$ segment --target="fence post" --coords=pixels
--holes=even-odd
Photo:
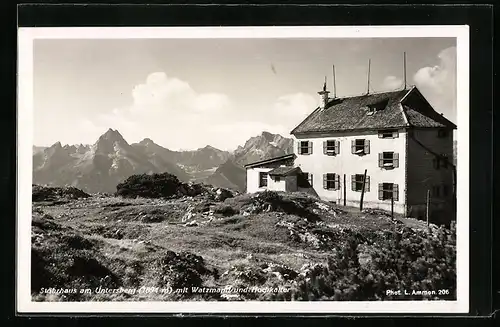
[[[360,211],[362,211],[363,207],[363,203],[365,188],[365,184],[367,172],[367,169],[365,169],[364,174],[362,188],[362,190],[360,202]]]
[[[429,209],[430,205],[430,190],[427,190],[426,208],[426,217],[427,227],[429,227],[429,213],[430,207]]]
[[[391,194],[391,219],[394,220],[394,200],[393,191]]]
[[[343,186],[344,192],[343,197],[344,195],[343,204],[345,207],[346,205],[346,174],[344,174]]]

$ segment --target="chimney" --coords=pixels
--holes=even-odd
[[[327,91],[326,86],[326,79],[322,89],[323,90],[317,93],[320,95],[320,108],[323,109],[325,108],[328,102],[329,96],[328,98],[329,91]]]

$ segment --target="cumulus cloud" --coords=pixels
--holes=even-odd
[[[452,47],[442,50],[438,55],[439,62],[437,65],[430,67],[424,67],[418,70],[414,77],[415,84],[420,89],[422,93],[438,112],[442,112],[448,118],[453,121],[456,121],[456,98],[457,94],[456,87],[456,47]]]
[[[133,103],[127,107],[115,109],[108,113],[100,115],[94,120],[84,122],[86,129],[93,134],[101,133],[110,127],[119,130],[128,142],[136,142],[148,137],[160,144],[173,149],[193,149],[202,147],[208,144],[226,150],[234,149],[245,142],[248,138],[258,135],[264,131],[289,136],[290,130],[316,108],[318,101],[316,97],[303,93],[288,94],[278,97],[267,105],[257,108],[247,106],[243,103],[234,104],[226,94],[205,92],[198,92],[191,87],[189,83],[161,72],[156,72],[147,76],[144,83],[135,86],[132,90]]]
[[[402,79],[396,77],[391,75],[392,76],[389,76],[385,77],[382,83],[382,88],[385,90],[395,90],[400,88],[403,86],[403,82]]]
[[[287,129],[286,134],[313,111],[319,104],[319,98],[313,96],[305,93],[297,93],[281,96],[279,97],[274,104],[272,109],[273,113],[273,120],[278,121]]]
[[[215,110],[222,109],[230,105],[229,99],[226,95],[218,93],[198,93],[186,82],[174,77],[169,77],[163,72],[156,72],[148,75],[145,82],[134,87],[132,91],[132,95],[134,102],[131,108],[134,111],[154,110],[183,111],[195,112],[207,110]]]

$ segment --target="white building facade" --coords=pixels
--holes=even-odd
[[[428,209],[438,217],[445,217],[446,222],[454,218],[456,191],[456,169],[453,163],[453,131],[457,127],[441,114],[437,113],[416,88],[342,98],[329,98],[325,85],[319,93],[322,104],[291,131],[294,142],[293,155],[269,159],[247,165],[247,193],[266,190],[287,191],[306,191],[328,201],[341,205],[362,207],[390,210],[406,216],[424,218]],[[279,177],[272,172],[282,173],[281,169],[287,173]]]
[[[320,198],[340,204],[345,204],[349,206],[359,206],[363,189],[364,172],[366,168],[366,181],[363,196],[363,207],[391,210],[392,198],[394,199],[394,212],[406,213],[405,201],[406,183],[405,169],[406,163],[406,131],[402,129],[390,131],[390,137],[380,139],[378,131],[352,132],[342,132],[326,134],[305,134],[294,138],[294,150],[297,156],[295,163],[307,176],[310,183]]]

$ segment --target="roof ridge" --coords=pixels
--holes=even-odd
[[[269,161],[278,161],[285,158],[289,157],[291,158],[295,156],[295,153],[291,153],[279,156],[260,160],[245,164],[244,167],[245,167],[258,164],[265,163]]]
[[[412,126],[411,125],[409,122],[408,117],[406,113],[402,103],[405,98],[406,100],[406,97],[416,88],[413,85],[399,101],[399,107],[401,111],[402,115],[406,125],[408,126]]]
[[[359,97],[363,97],[366,96],[383,94],[400,92],[403,91],[407,90],[411,90],[414,86],[410,87],[412,88],[404,88],[393,90],[387,91],[383,91],[375,92],[365,93],[354,95],[350,95],[339,97],[329,98],[329,100],[344,99]]]

